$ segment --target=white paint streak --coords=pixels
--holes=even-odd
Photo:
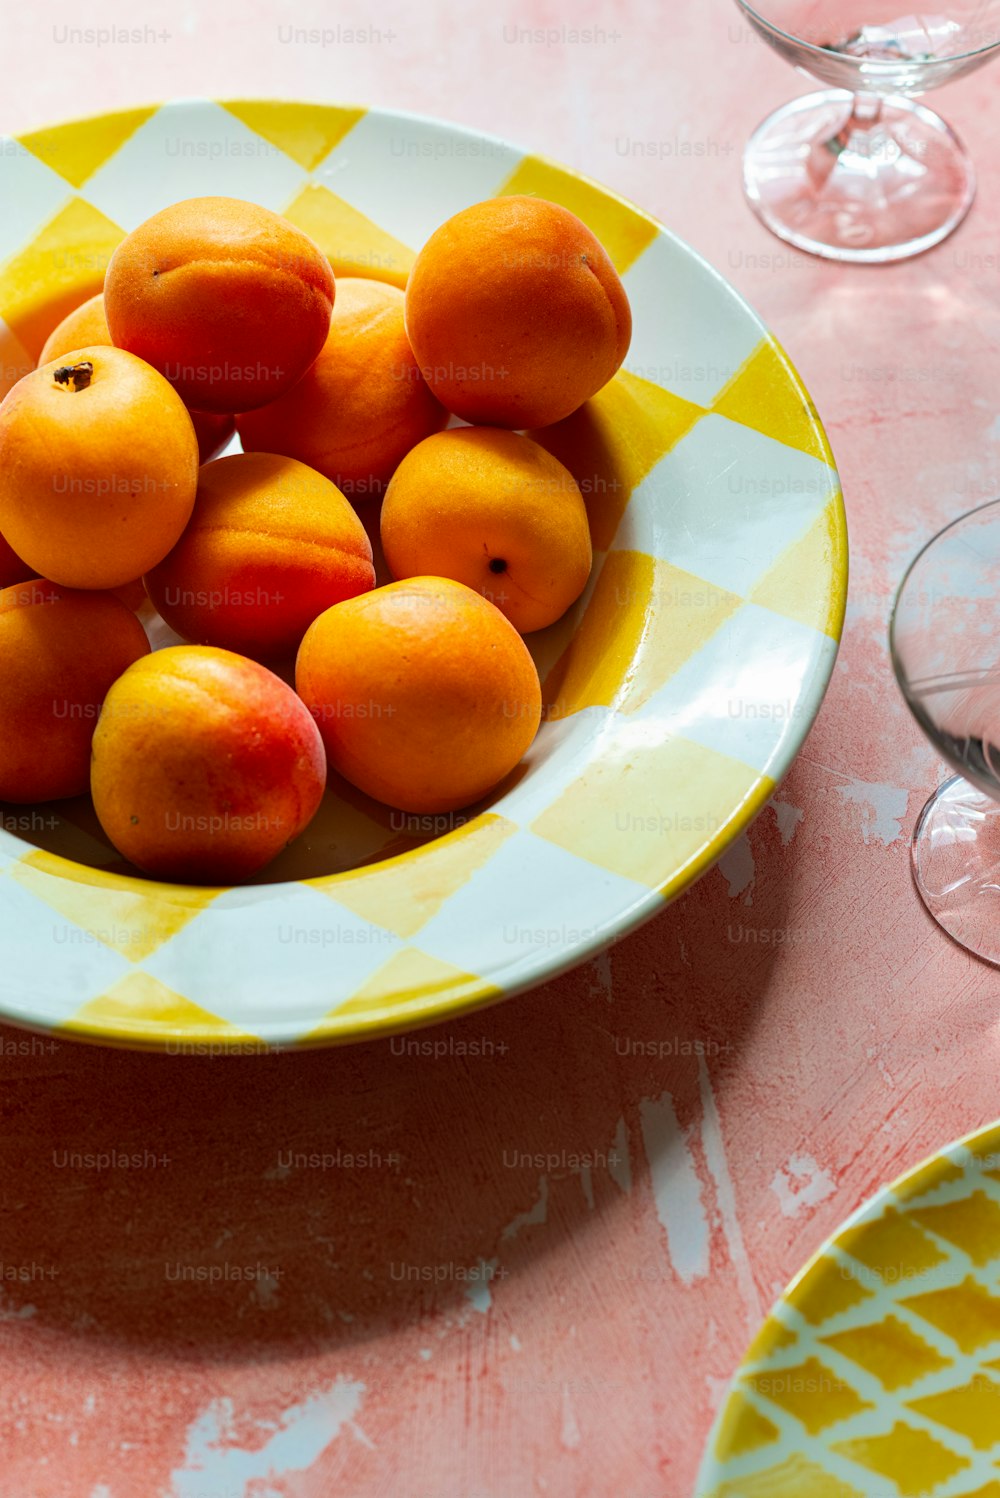
[[[889,784],[869,783],[856,780],[848,784],[834,786],[835,791],[845,802],[859,806],[862,816],[862,836],[866,846],[874,839],[887,846],[898,840],[903,834],[902,824],[907,814],[910,791]]]
[[[803,1208],[815,1205],[829,1197],[836,1188],[828,1170],[820,1168],[813,1157],[806,1155],[793,1155],[785,1167],[780,1168],[771,1182],[771,1189],[778,1199],[782,1214],[786,1217],[796,1217]]]
[[[712,1409],[720,1408],[724,1398],[728,1395],[731,1385],[731,1380],[727,1377],[723,1377],[709,1373],[705,1378],[705,1386],[708,1392]]]
[[[510,1345],[513,1351],[518,1352],[522,1351],[522,1345],[518,1337],[512,1333],[509,1339]]]
[[[719,860],[719,867],[727,881],[729,897],[735,898],[747,891],[754,884],[756,869],[753,855],[747,835],[741,834],[729,847]]]
[[[866,1059],[875,1060],[879,1073],[883,1080],[890,1089],[895,1087],[895,1075],[890,1071],[885,1059],[881,1046],[877,1047],[867,1047],[866,1052]]]
[[[514,1238],[526,1227],[545,1224],[547,1220],[548,1198],[549,1187],[547,1177],[543,1174],[539,1179],[539,1195],[533,1206],[523,1213],[515,1217],[502,1231],[501,1241],[507,1241]]]
[[[465,1286],[465,1294],[474,1310],[484,1315],[490,1310],[492,1303],[490,1283],[498,1265],[498,1259],[486,1261],[480,1259],[475,1271],[470,1271],[470,1277]]]
[[[580,1444],[580,1433],[572,1403],[569,1386],[564,1383],[562,1387],[562,1419],[561,1442],[565,1450],[576,1451]]]
[[[764,1311],[754,1280],[739,1222],[735,1193],[724,1145],[721,1122],[705,1058],[698,1056],[699,1088],[703,1114],[702,1137],[706,1163],[714,1184],[716,1200],[726,1240],[747,1314],[747,1329],[752,1333],[763,1318]]]
[[[28,1303],[18,1306],[8,1301],[0,1291],[0,1322],[29,1319],[35,1316],[37,1312],[37,1308],[34,1304]]]
[[[623,1193],[629,1194],[631,1190],[631,1179],[629,1143],[626,1121],[623,1116],[618,1120],[608,1163],[608,1172]]]
[[[644,1148],[650,1169],[657,1215],[666,1232],[669,1255],[676,1274],[687,1285],[706,1276],[709,1268],[710,1232],[701,1194],[701,1187],[687,1143],[677,1121],[670,1093],[665,1093],[658,1099],[643,1099],[639,1105]]]
[[[432,1350],[428,1348],[423,1348],[419,1350],[419,1357],[425,1361],[429,1361],[432,1356]]]
[[[804,810],[796,807],[789,803],[773,800],[771,806],[775,816],[781,840],[783,846],[788,846],[794,838],[799,824],[804,818]]]
[[[267,1309],[274,1309],[278,1304],[278,1298],[279,1284],[277,1279],[271,1275],[266,1273],[261,1275],[256,1279],[252,1294],[262,1308]]]
[[[188,1430],[184,1466],[172,1473],[173,1498],[201,1498],[207,1491],[238,1492],[252,1483],[272,1480],[291,1472],[307,1471],[346,1425],[367,1445],[372,1445],[353,1423],[365,1390],[365,1384],[340,1378],[329,1388],[286,1410],[279,1418],[276,1432],[260,1447],[250,1452],[233,1443],[235,1424],[233,1401],[227,1397],[213,1401]]]
[[[594,958],[592,964],[598,984],[598,991],[603,993],[609,1003],[613,1003],[612,975],[610,957],[610,952],[604,951]]]

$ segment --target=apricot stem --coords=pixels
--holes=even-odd
[[[71,366],[62,366],[53,371],[53,378],[57,384],[73,392],[85,389],[90,385],[94,370],[93,362],[86,360]]]

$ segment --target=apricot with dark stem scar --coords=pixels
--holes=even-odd
[[[94,368],[92,361],[81,361],[74,365],[61,366],[53,372],[53,377],[56,383],[74,392],[85,389],[90,385],[93,376]]]
[[[112,340],[105,316],[103,294],[98,293],[66,316],[50,334],[41,352],[38,362],[39,367],[67,358],[73,351],[98,346],[112,346]],[[200,463],[210,461],[226,447],[235,430],[235,419],[227,414],[192,411],[191,415],[198,439]],[[0,563],[0,579],[4,573]]]
[[[69,588],[106,590],[124,587],[156,565],[179,540],[193,509],[198,479],[198,443],[192,419],[170,383],[139,358],[112,346],[81,345],[20,379],[0,405],[0,522],[5,540],[36,575]],[[88,380],[87,401],[64,401],[64,393],[84,388]]]
[[[488,598],[522,634],[545,628],[560,618],[584,590],[591,572],[593,556],[586,508],[581,491],[570,471],[537,443],[524,436],[495,427],[463,427],[434,434],[415,447],[401,462],[388,486],[380,514],[380,533],[386,563],[396,579],[430,575],[454,579]]]

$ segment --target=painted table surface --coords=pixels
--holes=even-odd
[[[19,132],[74,115],[177,95],[306,97],[410,108],[498,132],[584,170],[660,216],[733,281],[791,350],[823,414],[842,470],[852,534],[852,595],[844,646],[824,710],[774,804],[690,895],[575,974],[443,1031],[338,1052],[231,1060],[133,1055],[0,1031],[0,1493],[3,1498],[258,1498],[391,1494],[403,1498],[517,1498],[529,1494],[670,1498],[688,1494],[724,1386],[768,1306],[815,1248],[875,1188],[948,1141],[998,1116],[998,975],[950,946],[925,917],[908,883],[907,832],[942,769],[910,720],[891,680],[884,640],[891,593],[909,555],[941,522],[1000,493],[1000,181],[989,165],[1000,143],[996,76],[987,69],[939,98],[982,166],[981,199],[960,235],[928,257],[889,271],[836,268],[790,253],[758,227],[740,198],[739,149],[752,126],[803,82],[751,38],[728,0],[663,6],[656,0],[492,8],[488,20],[459,5],[264,4],[71,6],[5,7],[0,23],[5,72],[0,129]],[[74,40],[74,28],[138,27],[139,41]]]

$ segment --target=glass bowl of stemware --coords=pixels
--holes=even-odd
[[[1000,501],[994,501],[955,520],[928,543],[911,564],[897,594],[890,627],[890,646],[895,674],[910,709],[938,752],[957,772],[932,795],[918,818],[911,844],[912,871],[917,890],[934,919],[955,941],[976,955],[1000,966]]]
[[[1000,53],[1000,0],[934,0],[935,10],[905,14],[906,0],[741,0],[735,0],[750,27],[738,39],[762,38],[792,65],[827,87],[791,101],[769,116],[752,135],[744,154],[744,186],[750,205],[770,231],[802,250],[834,260],[881,263],[909,258],[939,244],[963,221],[976,195],[975,171],[967,151],[952,129],[916,97],[975,70]]]

